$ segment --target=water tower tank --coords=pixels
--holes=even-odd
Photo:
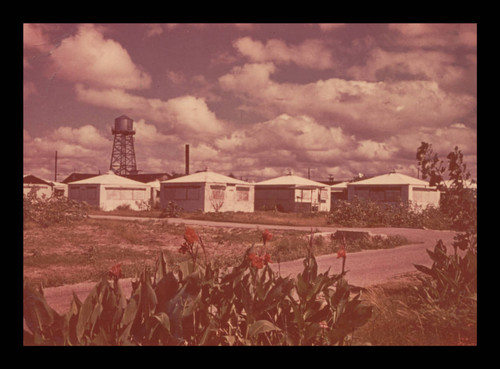
[[[123,115],[115,119],[114,131],[119,132],[133,132],[133,120],[125,115]]]

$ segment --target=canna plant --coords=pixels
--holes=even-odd
[[[265,245],[273,236],[266,230],[262,236],[262,244],[249,248],[238,265],[228,270],[215,269],[206,258],[203,263],[198,256],[198,245],[205,252],[201,237],[188,227],[180,251],[190,255],[191,259],[182,263],[176,272],[168,268],[165,255],[161,252],[152,271],[146,267],[139,277],[132,281],[132,294],[126,299],[120,287],[121,267],[116,264],[92,290],[82,303],[75,294],[70,309],[66,314],[60,315],[49,306],[43,296],[43,290],[24,286],[24,317],[29,331],[25,331],[25,344],[49,345],[346,345],[348,335],[368,321],[371,315],[371,307],[361,301],[359,293],[353,297],[351,287],[345,279],[346,270],[338,274],[320,273],[313,253],[313,239],[311,235],[304,263],[304,270],[294,278],[290,276],[285,277],[273,272],[269,255],[265,250]],[[338,254],[345,259],[345,250]]]

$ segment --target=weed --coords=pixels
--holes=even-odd
[[[349,342],[348,337],[356,329],[367,323],[372,315],[372,307],[360,300],[360,293],[354,295],[343,274],[318,273],[316,261],[312,252],[312,236],[304,263],[304,270],[294,278],[289,277],[283,278],[274,274],[268,265],[269,257],[267,253],[257,254],[248,249],[239,264],[230,271],[222,271],[212,266],[205,256],[204,261],[198,260],[198,245],[204,250],[203,241],[194,230],[187,228],[181,250],[189,254],[190,259],[180,265],[176,274],[168,269],[165,256],[162,252],[152,268],[145,267],[139,278],[132,283],[133,289],[130,299],[125,298],[118,282],[122,275],[122,264],[115,264],[95,286],[83,302],[74,295],[69,311],[62,315],[57,314],[47,303],[40,288],[25,283],[23,291],[24,308],[23,315],[29,330],[24,330],[24,345],[247,345],[343,345]],[[264,232],[262,236],[263,246],[272,239],[272,234]]]

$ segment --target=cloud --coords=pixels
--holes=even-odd
[[[57,48],[53,50],[51,56],[57,76],[76,83],[84,83],[92,87],[107,88],[136,89],[143,89],[151,86],[151,77],[138,66],[134,64],[128,52],[117,42],[110,39],[106,39],[95,25],[83,24],[78,27],[78,31],[75,35],[65,38]]]
[[[461,149],[464,154],[475,156],[477,155],[477,130],[466,126],[462,123],[455,123],[447,126],[438,128],[432,127],[415,127],[404,132],[396,133],[386,140],[387,144],[398,149],[397,157],[403,160],[409,159],[414,160],[417,148],[422,142],[426,142],[432,144],[434,150],[442,159],[457,146]],[[475,165],[475,163],[470,163],[470,165]]]
[[[30,156],[45,155],[49,153],[53,154],[56,149],[61,156],[76,158],[82,157],[89,158],[94,158],[100,156],[95,153],[104,150],[110,149],[111,141],[107,138],[92,125],[86,125],[79,128],[75,128],[64,126],[59,127],[46,136],[32,138],[27,130],[25,134],[25,156]]]
[[[420,47],[442,47],[449,48],[463,46],[473,48],[477,46],[477,24],[439,24],[429,23],[425,24],[412,23],[408,24],[389,24],[389,30],[396,31],[399,37],[395,41],[400,44],[405,46]]]
[[[476,82],[475,72],[477,67],[477,63],[474,57],[468,57],[463,61],[459,62],[455,55],[441,51],[430,51],[421,49],[403,52],[387,51],[380,48],[374,48],[368,54],[367,60],[365,64],[352,66],[347,71],[347,75],[358,80],[394,82],[397,81],[417,81],[417,80],[437,82],[441,88],[451,91],[468,91],[473,93],[475,89],[469,87]]]
[[[272,119],[262,122],[234,131],[230,134],[215,140],[214,144],[220,151],[221,155],[232,156],[234,164],[233,170],[243,169],[237,167],[237,165],[252,164],[251,167],[264,168],[272,168],[276,171],[285,171],[291,168],[296,168],[311,166],[334,166],[344,161],[347,153],[358,148],[354,137],[346,135],[340,127],[328,127],[320,124],[312,118],[307,116],[293,116],[282,114]]]
[[[251,61],[255,63],[274,62],[278,64],[286,64],[293,63],[302,67],[314,69],[327,69],[334,66],[333,58],[330,51],[321,40],[306,40],[298,45],[288,45],[284,42],[278,39],[270,39],[265,42],[256,41],[249,37],[242,37],[233,42],[233,46],[243,55]]]
[[[344,23],[320,23],[318,25],[321,31],[332,31],[340,29],[345,27],[347,25]]]
[[[91,125],[86,125],[79,128],[74,128],[62,126],[54,130],[45,136],[33,138],[27,130],[24,130],[23,155],[24,168],[31,168],[30,173],[42,175],[46,179],[48,174],[53,175],[55,151],[58,151],[58,172],[62,175],[68,175],[76,169],[80,172],[86,172],[97,173],[99,169],[104,169],[109,167],[109,161],[111,150],[112,141],[104,136],[97,128]],[[57,178],[61,180],[65,178]]]
[[[23,24],[23,44],[25,48],[31,49],[35,49],[42,52],[47,52],[51,50],[53,46],[46,32],[46,25],[40,24]]]
[[[98,106],[125,111],[132,115],[146,118],[159,123],[162,128],[172,134],[174,133],[184,136],[194,136],[200,139],[205,139],[209,140],[211,135],[217,134],[225,131],[226,127],[225,123],[217,118],[215,114],[210,109],[203,98],[199,98],[187,95],[166,100],[147,98],[131,94],[121,89],[91,89],[79,84],[76,87],[77,98],[81,101]]]
[[[431,125],[444,126],[469,114],[475,109],[476,101],[473,96],[456,94],[442,90],[436,82],[417,80],[389,81],[369,81],[332,78],[305,84],[281,83],[271,78],[277,68],[271,62],[261,64],[247,64],[241,67],[235,67],[227,74],[219,78],[221,88],[241,97],[247,106],[256,106],[254,112],[270,117],[284,113],[292,115],[306,115],[333,126],[339,126],[361,137],[373,136],[381,137],[398,130],[417,125]]]

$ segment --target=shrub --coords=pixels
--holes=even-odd
[[[422,227],[422,217],[420,212],[414,206],[408,205],[402,203],[398,204],[380,203],[364,199],[360,199],[356,197],[350,202],[343,200],[337,200],[331,210],[327,215],[327,223],[332,224],[349,227],[365,227],[384,226],[407,227]]]
[[[296,278],[282,277],[273,273],[269,265],[270,259],[265,250],[265,242],[269,237],[263,237],[263,245],[247,250],[240,264],[229,271],[213,268],[210,262],[201,259],[198,254],[200,248],[204,251],[203,241],[193,230],[187,230],[180,251],[190,255],[191,259],[181,264],[176,274],[168,269],[164,253],[160,254],[153,270],[145,268],[138,279],[132,282],[133,291],[129,300],[125,298],[118,282],[121,276],[121,266],[115,265],[93,289],[82,303],[75,294],[70,309],[65,315],[58,315],[45,301],[42,290],[28,286],[24,287],[24,317],[30,332],[24,331],[24,344],[65,345],[343,345],[352,331],[365,324],[371,317],[372,307],[361,301],[359,293],[352,296],[351,286],[346,282],[344,269],[340,274],[318,273],[318,267],[312,252],[313,240],[311,236],[307,254],[304,260],[304,270]]]
[[[183,209],[174,202],[173,201],[169,201],[166,208],[162,211],[159,217],[162,218],[175,218],[180,217]]]
[[[120,204],[122,205],[118,205],[115,209],[115,210],[122,211],[127,211],[131,209],[130,206],[130,204]]]
[[[416,269],[423,273],[419,278],[423,284],[416,287],[417,299],[416,307],[421,313],[421,320],[425,326],[434,329],[440,328],[442,336],[459,345],[473,343],[468,341],[472,337],[476,337],[477,323],[477,235],[473,233],[463,233],[457,235],[453,244],[454,252],[449,255],[446,247],[441,240],[435,245],[434,251],[426,250],[433,261],[431,268],[420,265],[415,265]],[[461,337],[467,337],[467,340],[463,341]]]
[[[31,221],[44,227],[54,224],[66,223],[83,219],[87,217],[89,208],[86,203],[74,201],[62,196],[51,197],[46,199],[37,197],[36,194],[30,192],[26,195],[23,195],[23,222]]]
[[[397,227],[441,229],[449,229],[454,228],[454,224],[450,216],[445,210],[430,206],[423,208],[410,203],[408,204],[400,203],[396,204],[390,203],[380,203],[364,199],[360,199],[356,197],[350,202],[343,200],[339,200],[334,203],[326,218],[327,223],[347,227],[382,227],[386,226]]]

